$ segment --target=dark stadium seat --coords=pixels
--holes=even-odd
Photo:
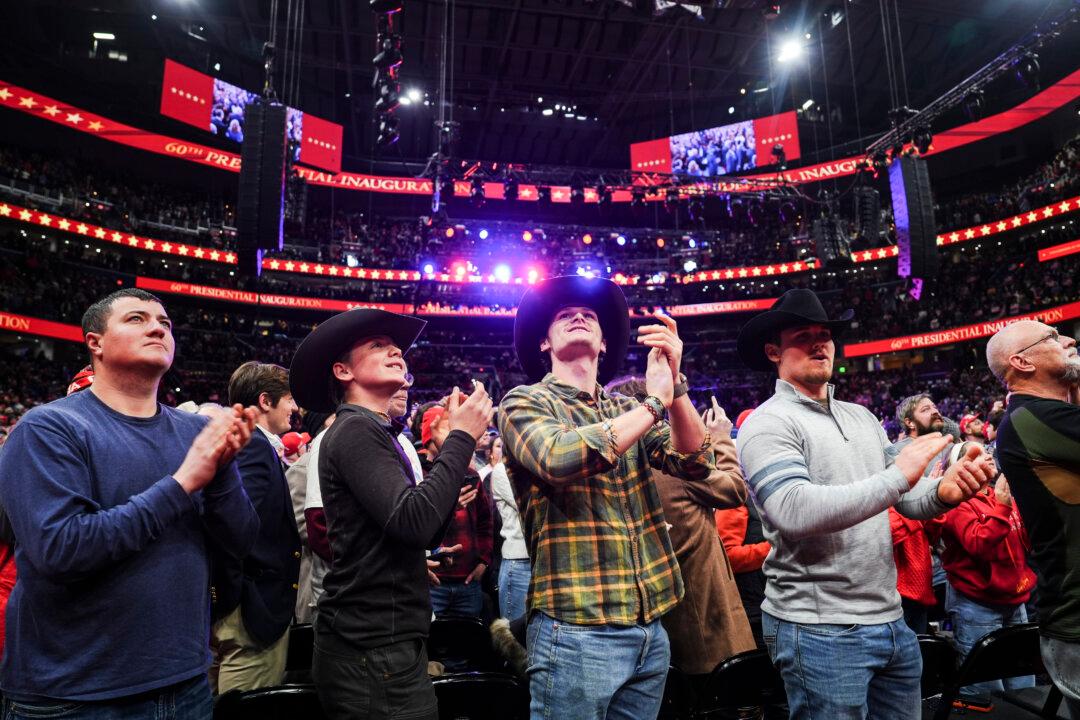
[[[762,650],[753,650],[733,656],[722,663],[708,676],[697,695],[697,717],[713,717],[740,716],[743,709],[771,706],[786,702],[786,695],[782,679],[766,652]]]
[[[946,720],[951,710],[952,701],[958,696],[961,687],[978,682],[1045,673],[1045,668],[1041,657],[1038,628],[1037,624],[1029,623],[998,629],[988,634],[976,643],[950,682],[945,685],[940,703],[934,716],[934,720]],[[1043,717],[1053,717],[1061,698],[1060,693],[1055,690],[1050,692],[1043,710]]]
[[[529,688],[512,676],[503,673],[467,672],[433,678],[433,682],[439,705],[440,720],[526,720],[529,716]]]
[[[324,716],[314,685],[308,684],[288,685],[248,691],[231,691],[218,697],[215,704],[213,716],[213,720],[323,720]]]
[[[918,638],[923,664],[921,690],[923,699],[941,694],[953,679],[957,673],[958,654],[955,648],[944,638],[934,635],[920,634]]]
[[[311,673],[314,638],[312,624],[296,624],[289,628],[288,652],[286,662],[286,681],[292,683],[300,683],[311,682]]]
[[[460,671],[503,671],[506,663],[494,653],[488,629],[480,620],[473,618],[440,617],[434,620],[431,625],[427,646],[429,660],[446,663],[450,660]]]

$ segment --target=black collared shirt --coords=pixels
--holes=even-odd
[[[371,648],[427,636],[432,615],[424,550],[438,543],[455,504],[476,444],[472,437],[462,431],[452,431],[422,484],[413,486],[410,470],[393,444],[391,425],[387,419],[357,405],[343,404],[337,409],[337,419],[326,432],[319,458],[319,473],[333,562],[324,582],[325,593],[320,601],[317,632],[334,634],[358,648]]]

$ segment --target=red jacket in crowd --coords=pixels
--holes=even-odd
[[[888,509],[892,537],[894,558],[897,569],[897,588],[901,597],[928,607],[934,605],[936,601],[932,586],[932,567],[929,534],[936,534],[934,526],[942,524],[942,519],[934,519],[925,521],[909,519],[892,508]]]
[[[993,490],[989,488],[946,513],[943,529],[945,544],[942,562],[950,583],[958,592],[977,602],[994,605],[1018,605],[1028,601],[1037,577],[1027,564],[1026,554],[1030,548],[1030,542],[1015,504],[1005,504],[998,501]]]
[[[741,574],[761,569],[771,547],[767,541],[749,544],[743,544],[746,536],[749,517],[749,512],[745,506],[715,511],[714,517],[718,533],[734,574]]]
[[[480,562],[484,563],[486,567],[491,567],[494,541],[494,529],[492,513],[493,504],[482,482],[476,482],[478,493],[475,499],[465,508],[455,505],[455,511],[441,542],[442,546],[450,547],[459,544],[463,545],[461,551],[455,555],[453,564],[440,567],[433,572],[442,580],[464,581]],[[478,477],[472,476],[471,481],[477,481]]]

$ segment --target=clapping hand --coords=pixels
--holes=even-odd
[[[660,322],[660,324],[645,325],[638,329],[638,342],[652,349],[659,349],[665,358],[674,382],[678,379],[683,351],[683,343],[678,334],[676,321],[662,311],[658,311],[653,314]]]

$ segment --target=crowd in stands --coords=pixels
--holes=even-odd
[[[676,231],[640,229],[636,231],[573,225],[470,221],[457,224],[444,220],[375,217],[351,210],[330,211],[312,207],[301,231],[292,227],[283,256],[367,267],[415,270],[429,262],[444,271],[462,257],[478,263],[483,273],[490,273],[495,265],[511,257],[515,263],[538,263],[550,275],[571,273],[588,264],[598,272],[621,272],[651,277],[658,273],[681,273],[686,260],[693,260],[699,268],[775,263],[813,256],[810,226],[819,209],[811,204],[798,211],[794,202],[735,196],[708,203],[711,228]],[[53,198],[60,211],[123,230],[218,247],[234,246],[235,212],[230,202],[154,183],[135,182],[74,159],[55,159],[11,146],[0,147],[0,192],[33,206],[41,205],[41,195]],[[1080,138],[1068,142],[1054,157],[1014,184],[994,192],[967,194],[938,201],[936,213],[940,230],[954,229],[1001,218],[1076,194],[1080,188]],[[839,204],[839,218],[850,237],[856,232],[846,201]],[[860,248],[891,242],[889,231],[878,238],[860,238]],[[891,216],[883,210],[882,227],[888,230]]]

